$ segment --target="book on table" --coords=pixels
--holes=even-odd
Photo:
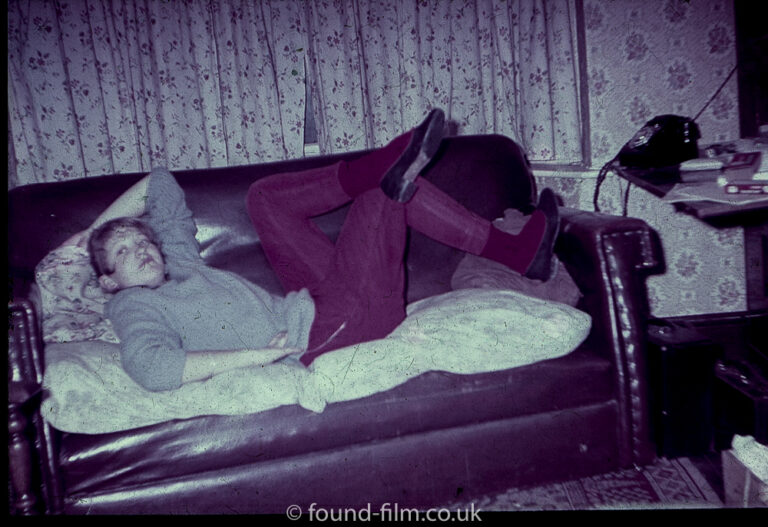
[[[680,180],[685,183],[691,183],[709,181],[715,181],[721,178],[731,181],[745,182],[753,179],[759,172],[761,168],[762,152],[738,152],[710,158],[698,158],[680,163]]]
[[[739,194],[762,195],[768,195],[768,180],[764,181],[752,180],[736,180],[734,181],[727,181],[724,186],[724,190],[726,194]]]

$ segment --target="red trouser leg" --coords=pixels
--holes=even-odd
[[[316,314],[310,335],[308,353],[301,358],[306,365],[321,353],[348,345],[384,337],[405,318],[404,284],[404,254],[407,228],[403,205],[389,200],[378,187],[367,191],[355,198],[335,245],[310,219],[350,201],[340,186],[337,175],[340,168],[338,164],[306,172],[283,174],[258,181],[251,186],[248,197],[248,210],[268,259],[286,290],[307,288],[315,301]]]
[[[377,187],[360,195],[351,206],[339,237],[326,277],[318,283],[310,285],[309,289],[316,303],[316,318],[311,329],[308,352],[301,359],[306,365],[323,353],[337,348],[385,337],[405,319],[405,283],[404,254],[407,237],[407,227],[403,205],[389,200]]]
[[[316,302],[316,317],[310,336],[309,353],[304,356],[310,361],[321,352],[347,345],[383,337],[404,318],[404,256],[406,224],[438,241],[474,254],[487,254],[522,273],[531,260],[541,238],[541,220],[530,222],[519,235],[511,235],[495,230],[488,221],[467,210],[422,177],[413,199],[404,205],[389,200],[378,187],[378,182],[407,142],[407,133],[383,148],[351,162],[342,162],[302,172],[280,174],[257,181],[249,189],[247,207],[267,257],[287,292],[307,287]],[[339,237],[335,245],[311,219],[341,206],[355,198]]]
[[[342,162],[301,172],[278,174],[255,182],[248,192],[247,207],[268,258],[286,291],[298,290],[322,279],[326,274],[336,248],[329,238],[318,229],[312,218],[335,209],[351,201],[353,197],[372,189],[378,189],[378,183],[386,170],[396,158],[398,150],[407,144],[402,135],[388,146],[351,162]],[[478,255],[487,243],[491,223],[469,211],[422,177],[413,199],[405,205],[407,224],[420,232],[442,243]]]
[[[311,218],[338,208],[368,190],[377,188],[383,176],[407,146],[411,135],[409,131],[395,139],[386,146],[349,161],[341,161],[334,164],[299,172],[277,174],[255,182],[250,188],[246,202],[248,211],[254,225],[261,238],[262,246],[286,291],[298,290],[310,283],[316,283],[325,276],[335,250],[334,244],[316,227]]]
[[[338,184],[338,172],[343,169],[343,161],[335,164],[301,172],[279,174],[256,181],[249,189],[246,204],[251,220],[259,236],[262,247],[270,263],[286,291],[294,291],[320,282],[326,275],[331,264],[336,248],[333,242],[317,227],[312,218],[348,203],[351,199]]]

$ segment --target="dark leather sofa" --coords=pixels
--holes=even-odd
[[[133,174],[24,186],[9,192],[9,267],[11,288],[9,346],[9,451],[14,513],[284,513],[289,505],[362,507],[396,503],[402,507],[431,507],[498,489],[567,479],[648,463],[655,458],[649,428],[645,356],[647,304],[645,278],[663,265],[654,233],[643,221],[564,208],[557,252],[584,295],[578,307],[592,314],[592,333],[578,349],[563,357],[503,371],[471,375],[429,372],[391,390],[362,399],[332,404],[318,415],[295,405],[251,415],[196,417],[105,435],[63,433],[47,425],[38,414],[44,358],[37,308],[28,296],[36,265],[46,253],[74,233],[87,227],[103,208],[142,175]],[[244,208],[244,197],[251,182],[275,172],[307,168],[360,154],[350,154],[267,164],[175,172],[197,221],[203,256],[210,264],[234,270],[277,293],[281,289],[264,258]],[[501,136],[447,137],[427,177],[473,211],[492,220],[510,206],[529,213],[537,191],[525,158],[515,143]],[[463,254],[411,232],[407,261],[409,301],[450,290],[450,278]],[[318,219],[321,229],[332,235],[338,231],[345,208]]]

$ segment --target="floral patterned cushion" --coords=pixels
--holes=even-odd
[[[501,264],[478,256],[467,254],[458,265],[451,282],[452,289],[480,288],[487,289],[503,289],[516,291],[537,298],[559,302],[575,307],[581,297],[579,289],[563,264],[558,261],[555,275],[549,280],[545,282],[529,279]],[[506,232],[518,233],[528,219],[521,212],[515,209],[506,209],[504,217],[493,221],[496,227]]]
[[[96,340],[117,343],[118,340],[109,321],[104,318],[104,305],[111,296],[100,289],[95,272],[91,266],[88,251],[84,248],[72,245],[60,247],[48,254],[36,267],[36,281],[39,291],[42,310],[42,322],[44,343],[54,343]]]

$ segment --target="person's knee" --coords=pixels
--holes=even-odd
[[[269,210],[272,201],[270,198],[270,191],[268,183],[263,178],[262,180],[258,180],[251,184],[248,190],[246,198],[246,207],[249,214],[252,218],[261,216],[265,212]]]

